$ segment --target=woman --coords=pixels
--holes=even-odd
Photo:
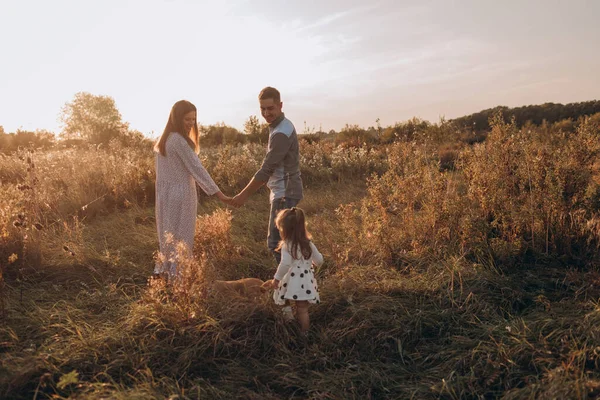
[[[216,195],[223,203],[228,203],[232,199],[223,194],[215,183],[198,158],[199,148],[199,134],[196,118],[197,108],[187,100],[181,100],[174,104],[170,113],[169,119],[163,133],[154,148],[156,155],[156,219],[161,257],[155,266],[154,273],[172,278],[178,274],[176,259],[178,243],[183,243],[190,254],[193,248],[197,210],[197,200],[196,183],[209,196]]]

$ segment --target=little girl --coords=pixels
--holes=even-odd
[[[311,234],[306,230],[304,212],[299,208],[293,207],[289,209],[280,210],[276,218],[275,223],[282,239],[277,249],[281,252],[281,260],[273,280],[274,293],[273,297],[276,304],[285,305],[287,301],[294,301],[296,308],[296,317],[301,327],[302,332],[307,332],[310,324],[308,309],[308,303],[320,303],[318,287],[314,273],[313,265],[320,266],[323,262],[323,257],[311,240]]]

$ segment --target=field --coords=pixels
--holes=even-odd
[[[484,141],[445,125],[427,127],[386,143],[336,142],[313,137],[301,141],[301,167],[307,194],[300,205],[306,212],[310,230],[326,261],[318,271],[322,303],[311,307],[311,331],[304,338],[295,322],[286,321],[267,294],[254,303],[205,296],[212,279],[271,278],[276,266],[266,248],[268,196],[263,188],[241,209],[229,209],[201,193],[193,259],[186,259],[185,281],[173,289],[149,280],[158,246],[154,218],[154,160],[149,144],[22,151],[0,157],[0,397],[10,399],[74,398],[81,399],[533,399],[587,399],[600,397],[600,274],[598,252],[600,233],[600,118],[582,118],[571,131],[561,130],[561,124],[519,127],[496,116]],[[243,187],[259,166],[265,149],[257,143],[203,148],[199,157],[225,193],[232,195]]]

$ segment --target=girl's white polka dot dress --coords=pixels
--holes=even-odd
[[[276,304],[281,305],[285,305],[286,300],[305,300],[316,304],[320,303],[320,299],[317,282],[314,275],[313,262],[316,266],[320,266],[323,262],[323,256],[312,242],[310,244],[312,252],[311,258],[307,259],[303,257],[299,247],[297,251],[297,257],[295,260],[290,253],[290,247],[286,242],[281,249],[281,260],[274,278],[280,281],[278,288],[274,292],[273,297]]]

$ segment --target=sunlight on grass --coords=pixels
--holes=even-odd
[[[448,138],[431,128],[385,145],[301,141],[306,192],[302,203],[315,241],[326,261],[317,271],[323,303],[311,308],[311,330],[305,338],[295,322],[286,321],[267,293],[255,301],[214,297],[210,290],[213,279],[271,278],[276,267],[266,246],[268,202],[264,189],[239,209],[224,209],[215,199],[200,196],[193,256],[181,253],[182,279],[170,285],[159,279],[150,279],[158,246],[154,220],[152,151],[144,146],[36,151],[0,157],[2,207],[0,211],[0,398],[234,398],[265,399],[294,398],[593,398],[600,393],[597,343],[600,338],[600,273],[597,266],[599,196],[597,160],[600,149],[600,127],[583,121],[568,135],[560,130],[526,132],[497,118],[484,142],[472,144],[460,132]],[[225,192],[234,193],[253,175],[265,148],[247,144],[202,150],[201,158]]]

